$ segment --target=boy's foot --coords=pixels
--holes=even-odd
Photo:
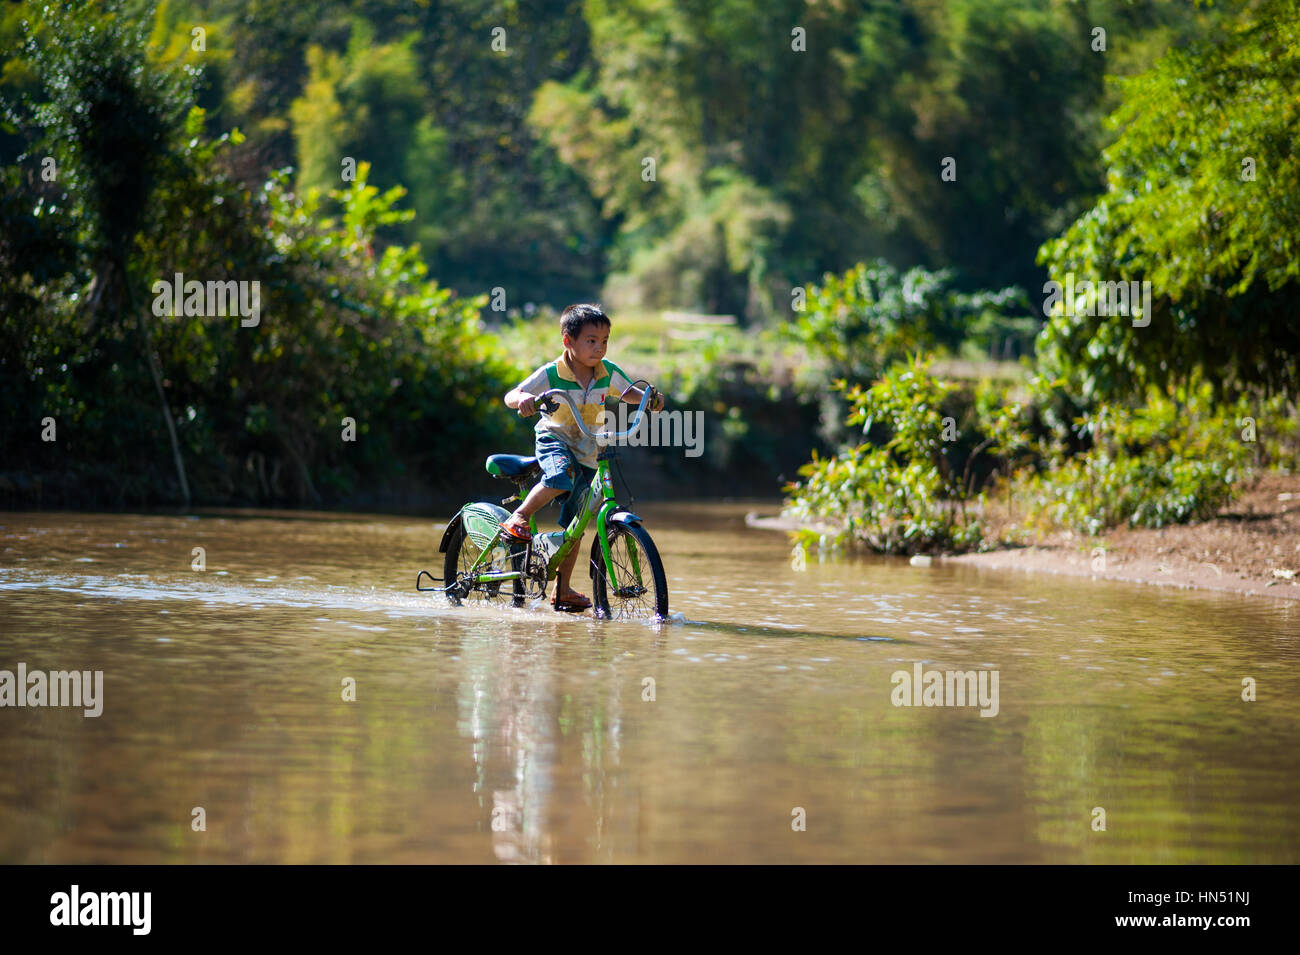
[[[567,612],[581,612],[591,607],[590,599],[578,592],[570,589],[562,598],[557,592],[553,605],[555,610]]]
[[[505,536],[512,540],[519,542],[529,542],[533,538],[528,521],[515,513],[499,524]]]

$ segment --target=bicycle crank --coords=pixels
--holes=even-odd
[[[538,553],[530,549],[525,564],[524,575],[525,595],[528,600],[533,601],[542,600],[546,597],[547,583],[547,561]]]

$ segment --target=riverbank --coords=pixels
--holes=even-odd
[[[1120,528],[1090,539],[1065,531],[1054,534],[1034,546],[944,557],[944,561],[994,569],[1052,573],[1175,587],[1215,590],[1300,600],[1300,475],[1267,474],[1212,520],[1158,529]]]
[[[935,559],[990,569],[1059,574],[1173,587],[1205,589],[1300,600],[1300,475],[1265,474],[1212,520],[1157,529],[1120,527],[1094,538],[1059,530],[1032,546],[1000,548],[989,552],[943,556]],[[788,531],[797,529],[799,524],[786,518],[747,516],[749,526]]]

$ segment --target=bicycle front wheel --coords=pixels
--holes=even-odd
[[[612,523],[606,528],[613,573],[611,582],[598,538],[592,545],[591,567],[594,609],[597,617],[609,619],[665,619],[668,615],[668,594],[665,571],[660,556],[649,534],[639,525]]]

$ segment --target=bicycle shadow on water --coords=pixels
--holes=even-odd
[[[491,601],[460,607],[439,608],[446,616],[474,621],[475,625],[489,620],[496,626],[513,623],[530,624],[540,619],[562,624],[586,624],[594,639],[601,638],[603,628],[635,627],[653,631],[660,640],[668,638],[680,628],[720,635],[748,638],[775,638],[782,639],[807,638],[854,642],[883,643],[899,645],[921,645],[917,640],[873,634],[832,633],[820,631],[692,619],[679,612],[671,613],[667,619],[604,619],[594,617],[590,611],[579,614],[557,614],[543,601],[532,601],[521,607],[512,607],[502,602]]]
[[[757,637],[790,638],[810,638],[857,642],[887,643],[903,645],[913,645],[918,641],[880,635],[832,633],[749,624],[742,625],[725,622],[692,620],[682,616],[664,622],[664,625],[677,624],[690,628],[721,634],[751,638]]]

